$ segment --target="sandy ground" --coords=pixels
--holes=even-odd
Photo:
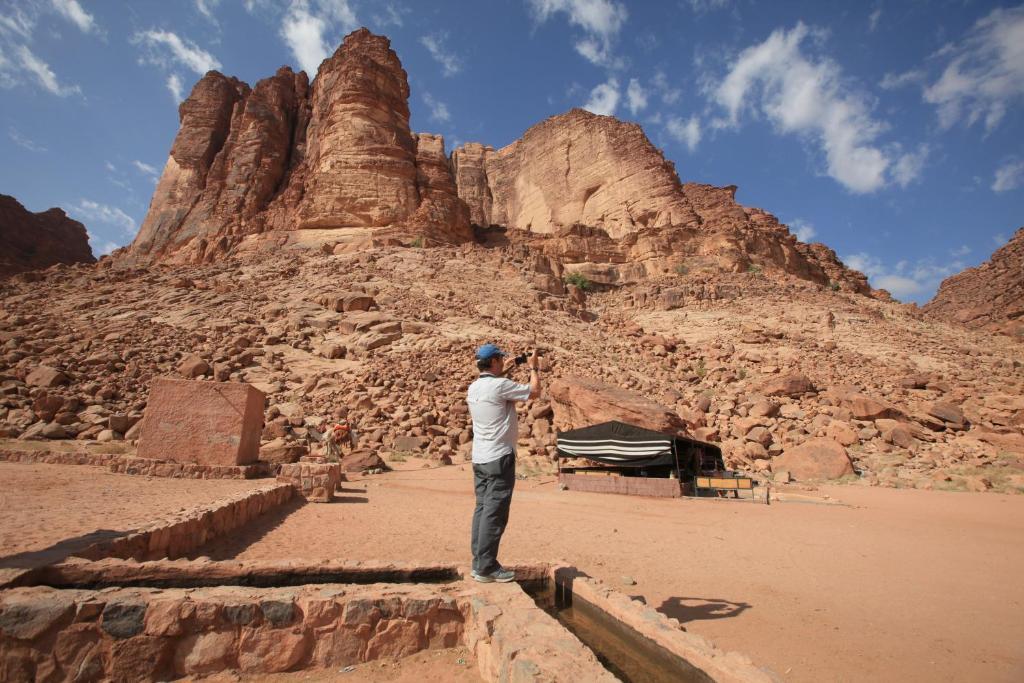
[[[268,481],[159,479],[111,473],[102,467],[2,462],[0,468],[0,568],[26,567],[59,560],[81,547],[97,541],[126,534],[147,523],[189,507],[211,503],[218,499],[262,485]]]
[[[436,650],[426,650],[398,660],[378,660],[350,667],[326,669],[308,669],[297,672],[274,674],[241,674],[237,672],[223,672],[208,677],[186,678],[185,681],[203,681],[207,683],[304,683],[308,681],[319,683],[329,681],[364,683],[481,683],[475,656],[464,647]]]
[[[707,637],[724,649],[742,651],[790,681],[943,680],[1007,681],[1024,679],[1024,584],[1019,577],[1024,558],[1024,497],[836,486],[820,490],[843,505],[788,502],[768,506],[743,501],[646,499],[561,491],[550,477],[519,482],[501,556],[506,563],[561,558],[686,624],[686,629]],[[312,504],[258,521],[242,532],[202,549],[216,559],[340,558],[455,561],[469,565],[468,540],[472,507],[471,470],[466,466],[419,470],[409,461],[408,469],[347,482],[339,504]]]

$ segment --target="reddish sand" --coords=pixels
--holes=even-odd
[[[75,550],[97,541],[121,535],[186,508],[211,503],[219,499],[263,485],[268,481],[159,479],[111,473],[102,467],[17,463],[2,462],[0,469],[0,568],[24,567],[61,559]]]
[[[787,502],[768,506],[743,501],[646,499],[559,491],[551,477],[519,483],[501,557],[506,563],[561,558],[685,623],[687,630],[706,636],[723,649],[743,651],[787,680],[1021,680],[1024,675],[1024,585],[1019,576],[1024,560],[1024,497],[834,486],[821,491],[846,505]],[[468,535],[472,509],[471,472],[466,465],[428,470],[408,469],[349,482],[338,504],[308,504],[286,516],[273,514],[242,532],[203,549],[216,559],[327,558],[468,561]]]
[[[225,683],[237,681],[248,683],[295,683],[311,681],[318,683],[329,681],[350,681],[354,683],[473,683],[481,682],[475,657],[464,647],[438,650],[426,650],[398,660],[378,660],[350,667],[342,667],[327,669],[306,669],[296,672],[273,674],[247,674],[231,671],[193,679],[187,678],[183,681],[202,681],[206,683]]]

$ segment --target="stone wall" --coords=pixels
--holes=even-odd
[[[13,589],[0,594],[0,678],[11,683],[36,680],[117,681],[155,681],[233,669],[248,673],[274,673],[305,668],[341,667],[379,659],[404,657],[425,649],[454,647],[462,641],[465,604],[452,589],[418,586],[349,586],[328,585],[256,590],[238,587],[193,590],[119,589],[101,591],[34,588]]]
[[[573,474],[561,473],[558,482],[570,490],[603,493],[608,493],[660,497],[681,497],[681,490],[679,480],[670,478],[632,477],[614,475],[588,474]]]
[[[274,467],[269,463],[258,461],[251,465],[203,465],[195,463],[180,463],[142,458],[137,458],[120,454],[50,451],[28,451],[5,449],[0,449],[0,461],[65,465],[86,465],[108,467],[113,473],[172,478],[205,479],[254,479],[270,476]]]
[[[267,487],[225,498],[204,506],[188,509],[171,518],[157,520],[150,525],[125,536],[93,545],[75,555],[87,559],[116,558],[144,560],[182,557],[211,540],[243,526],[252,520],[288,501],[294,493],[294,488],[286,484],[275,484]]]

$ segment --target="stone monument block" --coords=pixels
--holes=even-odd
[[[248,465],[258,459],[266,395],[248,384],[156,378],[152,382],[138,446],[138,457],[206,465]]]

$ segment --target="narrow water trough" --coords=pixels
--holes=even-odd
[[[702,683],[714,681],[712,677],[679,655],[661,646],[595,605],[582,598],[574,597],[570,587],[550,579],[521,582],[521,586],[534,600],[537,606],[556,619],[594,653],[600,663],[617,678],[625,683]]]

